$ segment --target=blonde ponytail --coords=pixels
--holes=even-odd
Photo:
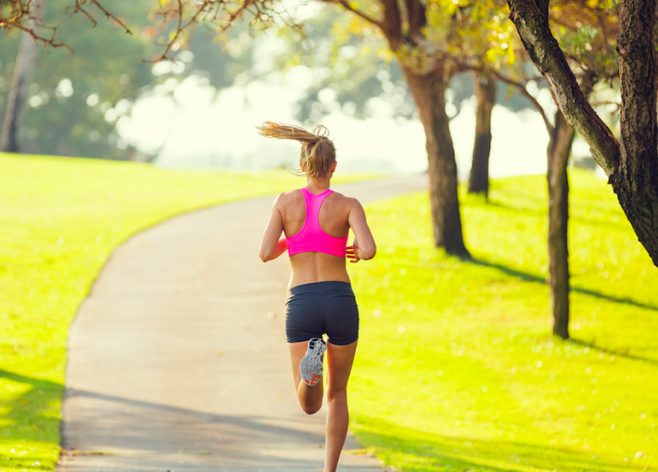
[[[311,133],[300,127],[267,121],[257,128],[260,134],[265,137],[299,141],[302,145],[300,160],[301,171],[293,172],[299,175],[305,175],[313,177],[323,177],[327,175],[332,165],[335,161],[335,148],[333,142],[327,137],[329,133],[328,129],[321,125],[316,126]]]

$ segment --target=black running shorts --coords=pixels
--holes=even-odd
[[[328,334],[328,342],[335,345],[348,345],[358,340],[359,320],[358,307],[350,284],[345,282],[329,281],[300,285],[292,288],[285,305],[286,327],[287,342],[291,343],[307,341],[313,338],[321,338],[323,334]]]

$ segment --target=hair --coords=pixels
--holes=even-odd
[[[257,128],[260,134],[265,137],[299,141],[302,145],[300,160],[301,170],[291,172],[297,175],[305,175],[313,177],[325,177],[329,172],[332,165],[336,160],[335,155],[335,148],[333,142],[328,138],[329,130],[325,127],[321,125],[316,126],[311,133],[297,126],[267,121]]]

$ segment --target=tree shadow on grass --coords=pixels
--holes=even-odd
[[[596,349],[602,352],[619,357],[645,362],[658,367],[658,360],[653,359],[632,354],[623,351],[612,349],[606,348],[585,340],[576,339],[572,337],[569,341],[581,346]]]
[[[436,435],[402,427],[378,418],[367,418],[364,425],[356,430],[357,439],[366,447],[375,449],[376,454],[381,458],[386,458],[402,470],[420,470],[429,472],[449,470],[466,471],[520,472],[529,470],[544,471],[584,471],[615,472],[633,470],[655,471],[657,468],[644,468],[644,463],[639,462],[635,465],[598,457],[590,453],[581,453],[569,449],[528,442],[513,441],[501,439],[484,440],[465,437]]]
[[[526,282],[537,283],[547,285],[547,281],[544,278],[499,264],[479,259],[472,258],[465,261],[476,265],[495,269]],[[577,293],[589,296],[609,302],[623,304],[652,311],[658,312],[658,307],[640,302],[627,298],[615,297],[591,290],[577,287],[571,287],[571,292]],[[654,365],[658,365],[658,360],[631,354],[621,351],[607,348],[594,343],[571,338],[570,341],[580,345],[599,350],[606,353],[634,360],[646,362]]]
[[[486,203],[487,206],[491,206],[503,209],[521,215],[542,218],[546,218],[548,214],[548,209],[546,208],[539,211],[531,208],[520,206],[514,206],[502,202],[489,199]],[[573,215],[569,217],[569,221],[584,225],[604,227],[618,230],[627,228],[626,223],[621,218],[618,222],[597,218],[590,218],[583,216]]]
[[[546,279],[535,275],[505,266],[504,265],[473,258],[469,260],[472,264],[496,269],[508,275],[522,279],[523,281],[539,283],[547,285]],[[603,294],[599,292],[587,289],[576,287],[571,287],[571,292],[579,293],[597,298],[603,300],[615,303],[620,303],[658,312],[658,306],[651,305],[636,301],[626,297],[617,297]]]
[[[15,444],[17,453],[9,460],[4,454],[0,454],[0,469],[11,468],[27,467],[36,462],[40,462],[40,466],[32,466],[30,470],[49,469],[48,464],[53,464],[53,458],[39,455],[20,455],[21,448],[20,443],[25,441],[52,445],[53,449],[57,447],[60,440],[58,415],[53,413],[53,405],[57,405],[63,394],[64,390],[63,385],[52,381],[28,377],[0,368],[0,382],[11,381],[28,385],[28,389],[17,397],[4,402],[0,402],[0,406],[4,406],[8,411],[0,417],[9,423],[0,427],[0,442]]]

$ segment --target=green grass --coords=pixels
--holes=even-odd
[[[301,185],[301,181],[282,170],[255,174],[241,173],[161,170],[150,165],[79,159],[0,154],[0,471],[53,470],[59,453],[59,431],[61,398],[63,393],[68,326],[106,259],[115,247],[135,232],[181,212],[212,204],[273,193]],[[343,182],[364,176],[348,176],[337,179]]]
[[[537,176],[495,180],[489,201],[461,194],[466,241],[475,261],[468,263],[431,248],[428,194],[416,194],[369,206],[368,217],[380,246],[376,259],[353,267],[355,287],[361,310],[361,340],[350,388],[353,430],[364,446],[401,471],[583,471],[658,470],[658,272],[639,243],[609,186],[588,174],[576,171],[571,173],[572,188],[570,234],[572,285],[571,342],[553,338],[548,303],[546,238],[547,221],[545,177]]]

